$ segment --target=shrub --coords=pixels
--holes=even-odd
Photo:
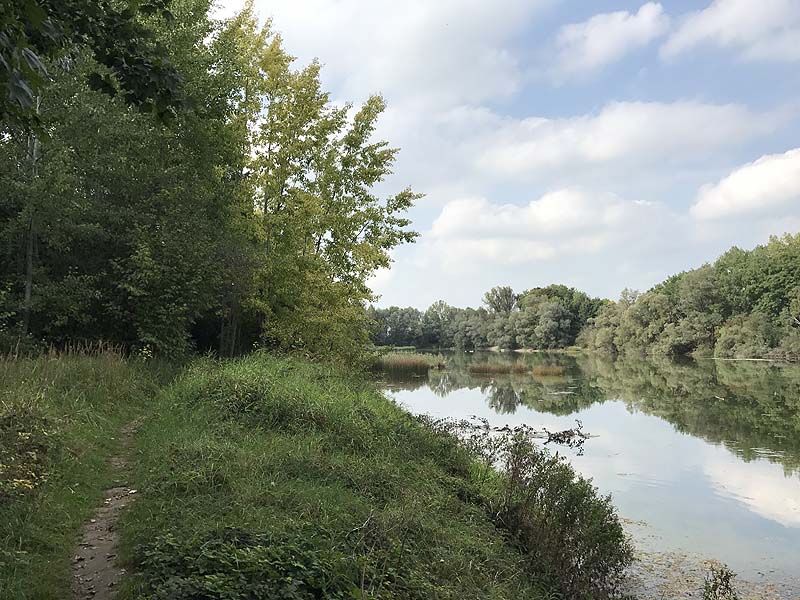
[[[228,529],[197,540],[179,541],[172,535],[161,536],[152,543],[138,548],[138,560],[148,574],[147,584],[142,597],[151,600],[190,600],[220,598],[239,598],[253,600],[349,599],[366,597],[354,582],[376,580],[375,565],[366,557],[356,557],[332,548],[319,548],[302,538],[276,538],[268,534],[260,534],[234,529]],[[391,597],[387,592],[373,597]]]
[[[705,579],[703,593],[703,600],[738,600],[739,596],[735,589],[733,582],[736,576],[726,565],[712,565]]]
[[[524,554],[530,572],[548,577],[548,583],[558,589],[564,597],[579,600],[598,600],[615,597],[625,571],[633,559],[633,548],[622,527],[609,496],[601,496],[591,482],[578,475],[563,457],[552,454],[534,442],[539,433],[527,426],[498,430],[485,423],[440,421],[433,424],[440,429],[460,437],[472,453],[485,467],[483,479],[489,483],[485,503],[497,526],[508,532],[509,537]],[[558,437],[551,434],[548,438],[558,442]],[[585,439],[579,428],[577,433]]]
[[[50,454],[55,447],[53,436],[47,420],[32,407],[0,404],[0,504],[12,497],[30,494],[48,479],[49,474]]]
[[[725,358],[750,358],[767,356],[778,341],[778,332],[776,326],[770,321],[768,317],[760,313],[754,313],[747,316],[734,318],[721,327],[715,349],[715,356]]]

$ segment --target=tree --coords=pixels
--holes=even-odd
[[[209,0],[172,0],[172,27],[152,18],[153,45],[165,48],[184,78],[186,98],[196,109],[178,112],[168,128],[131,107],[126,98],[100,93],[86,85],[87,76],[101,67],[86,47],[75,45],[69,70],[59,69],[40,85],[44,95],[40,118],[49,133],[32,173],[27,132],[14,124],[4,123],[0,136],[0,183],[7,192],[0,198],[2,330],[19,332],[23,314],[29,314],[31,335],[56,343],[77,340],[105,339],[132,346],[149,345],[158,353],[175,354],[194,346],[229,354],[249,349],[256,342],[319,353],[336,352],[351,356],[362,351],[369,321],[365,304],[373,295],[365,283],[375,269],[389,264],[388,249],[415,238],[402,214],[417,196],[408,190],[383,199],[371,192],[389,171],[397,151],[371,139],[383,101],[373,97],[350,119],[345,109],[331,107],[319,85],[318,64],[295,72],[276,35],[258,25],[250,7],[227,23],[208,18]]]
[[[182,79],[152,31],[140,20],[139,15],[158,15],[170,21],[174,17],[169,9],[169,0],[146,0],[117,3],[110,0],[10,0],[0,6],[0,87],[4,91],[0,100],[0,120],[19,125],[34,125],[38,120],[36,104],[56,61],[88,48],[94,60],[94,67],[86,75],[91,86],[112,96],[120,94],[127,103],[135,105],[147,112],[154,112],[162,118],[175,116],[175,109],[182,104]]]
[[[422,319],[423,341],[423,346],[434,347],[452,347],[454,344],[453,322],[455,317],[455,309],[444,302],[440,300],[431,305],[424,313]]]
[[[509,314],[517,307],[517,297],[514,293],[512,288],[507,286],[497,286],[486,292],[483,298],[484,305],[491,311],[498,314]]]

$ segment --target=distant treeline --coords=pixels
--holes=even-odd
[[[734,247],[710,264],[671,277],[643,294],[625,291],[619,301],[604,305],[590,324],[580,335],[581,345],[608,353],[641,352],[670,355],[705,353],[725,358],[741,358],[764,357],[797,359],[800,355],[800,234],[771,238],[768,244],[746,251]]]
[[[769,243],[749,251],[733,247],[713,263],[671,277],[644,293],[626,289],[617,302],[590,297],[581,291],[561,285],[536,288],[517,294],[509,287],[495,287],[484,295],[483,307],[459,309],[438,301],[423,312],[413,308],[370,308],[370,314],[376,323],[372,338],[376,345],[431,347],[523,349],[554,349],[577,345],[607,354],[629,353],[671,355],[701,353],[730,358],[800,358],[800,238],[799,234],[771,238]]]
[[[376,323],[372,339],[376,345],[380,345],[477,349],[497,346],[502,349],[532,348],[553,349],[566,347],[574,344],[578,335],[604,304],[604,300],[590,297],[585,293],[563,285],[552,285],[542,288],[534,288],[518,294],[506,286],[495,287],[485,294],[482,307],[461,309],[451,306],[440,300],[424,311],[413,308],[370,308],[370,315]]]

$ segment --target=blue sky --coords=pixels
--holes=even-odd
[[[323,64],[323,81],[335,102],[362,101],[372,93],[382,93],[389,104],[377,134],[402,149],[393,175],[381,190],[389,193],[409,185],[426,195],[410,213],[420,237],[416,244],[395,250],[392,270],[378,273],[372,282],[382,305],[426,306],[439,298],[457,306],[478,305],[483,292],[494,285],[510,285],[518,291],[551,283],[574,285],[594,295],[615,298],[625,286],[644,290],[669,275],[708,262],[733,244],[746,248],[767,241],[769,235],[800,230],[800,0],[718,0],[639,2],[532,0],[254,0],[261,18],[269,18],[300,65],[318,57]],[[241,2],[226,0],[221,14],[229,14]]]

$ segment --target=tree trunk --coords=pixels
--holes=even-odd
[[[35,209],[32,205],[30,212],[27,231],[25,266],[25,282],[23,308],[23,333],[27,336],[30,332],[30,317],[32,300],[33,280],[33,258],[35,246],[36,228]],[[31,181],[34,182],[38,176],[39,144],[38,136],[33,132],[29,133],[28,152],[31,163]],[[36,114],[39,113],[41,99],[37,96],[36,103]]]

